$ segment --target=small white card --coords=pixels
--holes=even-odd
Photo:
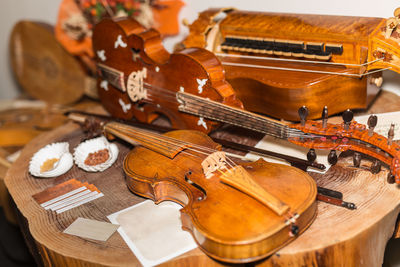
[[[77,236],[84,238],[87,238],[102,241],[107,241],[110,236],[117,230],[119,226],[111,223],[93,220],[79,217],[69,226],[64,230],[64,233]]]
[[[182,230],[181,226],[180,213],[181,206],[171,201],[165,201],[157,205],[152,200],[147,200],[138,204],[110,215],[107,217],[111,222],[120,225],[118,231],[142,265],[147,266],[152,266],[160,264],[197,247],[197,245],[189,232]]]

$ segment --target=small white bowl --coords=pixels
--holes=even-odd
[[[74,160],[76,165],[80,168],[86,171],[91,172],[100,172],[105,170],[111,166],[116,160],[118,156],[119,151],[118,147],[114,144],[110,144],[107,139],[103,136],[93,139],[87,140],[78,145],[75,149],[74,154]],[[85,161],[89,154],[102,150],[103,149],[107,149],[109,152],[109,158],[104,162],[100,164],[96,165],[85,165]]]
[[[72,155],[69,151],[69,144],[66,142],[60,142],[58,143],[53,143],[49,144],[42,148],[34,154],[30,161],[29,168],[29,173],[36,177],[40,177],[47,178],[59,176],[67,172],[73,165],[73,159]],[[41,167],[45,161],[56,158],[58,161],[54,163],[53,167],[50,171],[41,172]]]

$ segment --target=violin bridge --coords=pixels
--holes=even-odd
[[[135,72],[130,72],[132,73],[128,76],[127,85],[127,89],[128,95],[133,102],[136,102],[143,99],[147,98],[147,91],[145,87],[144,89],[144,80],[147,76],[147,70],[148,69],[144,68],[143,69]]]
[[[268,207],[280,216],[284,214],[288,211],[290,207],[279,199],[272,195],[259,185],[245,169],[242,166],[238,165],[221,174],[220,178],[223,182],[246,194],[260,202]]]
[[[226,157],[225,153],[221,151],[218,151],[211,154],[201,163],[205,177],[208,179],[212,177],[214,172],[218,170],[226,169]]]

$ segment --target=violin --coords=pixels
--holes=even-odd
[[[208,255],[218,260],[234,263],[245,263],[264,258],[294,239],[310,225],[316,216],[316,200],[317,188],[313,179],[306,173],[296,168],[278,164],[269,163],[261,159],[255,162],[238,164],[219,149],[222,147],[202,132],[190,130],[178,130],[161,134],[115,122],[109,122],[102,125],[103,132],[109,138],[120,138],[132,144],[139,145],[129,152],[124,161],[123,166],[128,187],[133,193],[152,200],[157,203],[168,200],[182,205],[181,214],[182,228],[191,233],[198,246]],[[71,118],[81,122],[85,120],[84,116],[75,114]]]
[[[304,105],[310,108],[309,118],[313,119],[320,118],[320,111],[326,105],[333,115],[349,109],[358,109],[367,108],[379,91],[382,83],[382,71],[390,69],[400,74],[400,37],[398,25],[400,18],[400,9],[395,10],[394,17],[389,19],[345,16],[336,16],[240,11],[231,9],[209,9],[200,13],[198,18],[189,27],[189,34],[182,44],[183,47],[203,47],[215,53],[223,64],[228,82],[234,87],[238,97],[243,103],[246,110],[266,114],[279,119],[298,121],[297,110]]]
[[[185,92],[217,101],[227,105],[242,108],[242,103],[236,98],[234,90],[225,80],[223,68],[218,59],[209,51],[199,48],[190,48],[177,53],[169,54],[163,47],[160,33],[153,29],[146,30],[136,21],[130,18],[117,20],[105,19],[96,25],[93,31],[93,50],[95,51],[98,70],[98,93],[101,102],[108,112],[115,117],[125,119],[135,118],[141,122],[151,123],[162,115],[169,119],[173,128],[202,130],[208,132],[219,126],[216,122],[188,114],[182,114],[178,109],[179,104],[176,100],[176,92]]]
[[[193,48],[170,54],[162,46],[158,33],[154,30],[146,30],[138,23],[131,19],[118,20],[120,21],[104,20],[95,26],[93,33],[93,45],[96,52],[99,71],[98,82],[99,95],[103,105],[115,118],[129,119],[133,117],[142,122],[149,123],[162,114],[170,120],[173,128],[200,130],[207,133],[218,126],[218,122],[231,124],[279,138],[310,149],[307,158],[312,162],[316,159],[315,149],[324,149],[331,150],[327,160],[334,165],[337,160],[336,151],[353,150],[355,166],[359,165],[361,152],[376,159],[373,163],[371,172],[379,172],[382,162],[391,168],[387,181],[400,183],[400,147],[394,143],[392,134],[387,138],[377,134],[373,130],[377,122],[376,116],[372,116],[367,127],[352,121],[354,115],[349,111],[344,112],[343,124],[327,124],[328,109],[324,107],[322,114],[323,122],[308,121],[309,109],[303,106],[298,110],[301,123],[295,124],[279,121],[244,110],[230,85],[225,81],[223,68],[216,57],[205,49]]]

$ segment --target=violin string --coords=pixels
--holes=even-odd
[[[141,140],[141,142],[151,144],[153,147],[167,149],[169,150],[170,146],[167,145],[171,144],[176,147],[189,146],[184,148],[185,149],[190,150],[198,153],[203,154],[208,156],[211,153],[217,152],[218,150],[198,145],[174,138],[150,132],[145,130],[139,129],[129,126],[123,126],[119,127],[113,124],[115,128],[122,129],[127,133],[131,134],[133,139]],[[156,145],[154,145],[154,140],[157,140],[159,143]]]
[[[256,119],[259,123],[270,127],[262,127],[264,133],[272,135],[277,137],[282,138],[281,135],[277,136],[276,133],[279,132],[287,133],[288,137],[301,136],[305,136],[305,134],[299,130],[290,128],[286,125],[268,120],[269,119],[260,118],[251,114],[244,113],[240,113],[235,109],[229,109],[231,107],[226,107],[227,109],[219,110],[220,115],[224,115],[216,117],[210,109],[206,109],[200,114],[207,118],[232,124],[243,127],[252,129],[257,131],[261,127],[256,127],[254,123],[251,122],[251,120],[244,120],[244,123],[234,123],[241,120],[238,119],[245,116],[249,119]],[[198,109],[194,108],[195,109],[186,107],[184,111],[192,114],[199,115]],[[176,98],[172,101],[163,98],[166,102],[170,102],[177,103]],[[228,120],[221,119],[221,117],[229,117],[232,119]],[[156,102],[153,98],[148,98],[148,100]],[[214,105],[214,103],[210,101],[209,105]],[[217,109],[223,106],[216,106]],[[149,97],[154,95],[148,94]],[[235,111],[238,115],[234,115]]]
[[[227,109],[229,108],[225,114],[229,114],[229,112],[240,112],[238,111],[220,103],[205,99],[203,100],[208,102],[206,103],[211,105],[214,104],[214,106],[219,105],[216,107],[219,107]],[[171,96],[169,102],[167,98],[163,98],[163,100],[167,100],[167,102],[178,103],[176,99],[176,93],[168,90],[168,92]],[[269,123],[277,125],[278,124],[280,129],[282,126],[282,124],[271,121],[271,122],[266,118],[256,118],[258,119],[265,123]],[[159,87],[152,86],[151,84],[146,83],[147,86],[146,89],[150,89],[157,88],[163,92],[167,90]],[[158,93],[152,90],[148,95],[149,96],[157,96]],[[246,114],[243,112],[239,113],[245,115],[249,118],[253,118],[255,114]],[[162,97],[166,97],[168,96],[164,96]]]
[[[174,138],[150,132],[145,130],[137,129],[133,127],[129,126],[121,125],[121,127],[115,127],[121,130],[123,129],[125,133],[135,136],[131,138],[141,141],[140,142],[144,145],[148,144],[152,147],[164,149],[168,149],[171,147],[162,143],[172,144],[179,147],[182,145],[187,147],[183,148],[183,150],[178,152],[188,155],[202,159],[198,155],[192,154],[194,152],[208,156],[213,153],[220,151],[218,150],[198,145]],[[230,168],[234,168],[236,165],[236,163],[228,157],[225,157],[226,163]],[[159,143],[156,145],[153,143],[155,138]],[[116,126],[114,122],[114,127]],[[193,147],[198,148],[194,149]],[[159,142],[162,141],[163,143]]]
[[[200,149],[204,149],[205,151],[209,151],[213,152],[217,151],[206,147],[200,146],[186,142],[173,138],[163,135],[162,135],[139,129],[136,129],[129,126],[124,126],[122,127],[116,127],[120,130],[124,129],[123,130],[127,133],[133,136],[135,136],[131,138],[137,139],[144,143],[154,144],[154,140],[158,141],[157,145],[152,145],[158,148],[161,148],[169,150],[174,147],[185,145],[192,146],[196,147]],[[209,154],[207,152],[201,151],[197,151],[196,152],[205,154]],[[170,146],[172,145],[173,147]]]
[[[186,142],[185,141],[183,145],[184,145],[188,144],[189,146],[190,147],[186,147],[181,151],[178,152],[181,153],[204,160],[205,159],[193,153],[194,152],[207,156],[208,156],[214,152],[218,152],[215,150],[209,148]],[[134,139],[138,140],[141,145],[146,147],[146,144],[149,144],[148,149],[151,149],[151,147],[155,148],[164,149],[168,149],[171,147],[170,146],[163,144],[158,140],[159,143],[155,146],[154,137],[152,138],[146,136],[138,137],[136,131]],[[209,150],[211,152],[206,152],[192,148],[190,146],[197,147],[205,150]],[[173,139],[174,143],[175,142],[174,146],[178,146],[180,145],[175,143],[177,143],[181,141],[182,140]],[[232,165],[232,164],[228,162],[230,161],[226,162],[229,167],[233,168],[236,164]],[[162,142],[166,143],[170,143],[171,141],[162,140]],[[227,156],[226,159],[231,160]]]
[[[255,126],[255,124],[250,122],[249,120],[245,120],[245,123],[235,123],[235,121],[239,121],[239,116],[237,120],[233,118],[238,117],[234,115],[229,111],[227,112],[223,111],[221,112],[232,117],[234,117],[229,120],[220,119],[224,116],[214,117],[208,113],[210,112],[203,113],[200,115],[206,115],[203,117],[213,119],[217,121],[225,122],[231,124],[245,128],[251,129],[260,132],[260,131],[265,134],[283,139],[286,139],[296,137],[306,137],[311,138],[311,136],[302,132],[302,131],[288,127],[285,125],[280,125],[270,124],[270,122],[266,122],[262,121],[261,123],[265,123],[267,125],[263,127]],[[195,110],[190,109],[186,109],[185,112],[192,114],[198,115],[197,109]]]
[[[235,66],[242,67],[259,68],[263,69],[282,70],[287,71],[306,72],[310,73],[327,74],[344,76],[348,76],[360,78],[367,75],[386,70],[391,69],[391,67],[386,68],[368,72],[362,74],[344,73],[338,72],[320,71],[316,70],[298,69],[293,68],[277,67],[268,66],[256,65],[240,63],[228,62],[222,62],[223,65]]]
[[[283,139],[287,139],[288,138],[297,136],[301,137],[308,136],[299,130],[290,128],[286,126],[276,125],[265,121],[266,125],[258,125],[254,122],[247,120],[241,123],[235,123],[233,119],[229,120],[225,120],[220,117],[214,117],[209,111],[205,111],[201,113],[204,117],[209,118],[220,121],[225,122],[238,126],[251,129],[260,132],[260,131],[266,134]],[[197,114],[197,109],[192,110],[188,109],[185,111],[193,114]],[[236,117],[238,116],[233,114],[232,117]],[[241,118],[243,117],[238,117]]]
[[[380,61],[384,59],[383,57],[378,59],[361,64],[345,63],[330,62],[324,61],[303,60],[299,59],[287,59],[283,58],[265,57],[260,56],[242,55],[223,53],[215,53],[216,56],[222,57],[227,58],[225,57],[238,58],[242,58],[251,59],[262,60],[281,61],[285,62],[312,63],[330,65],[351,66],[360,67],[372,64],[378,61]]]
[[[270,121],[269,122],[267,118],[263,118],[262,121],[258,121],[261,123],[267,125],[272,128],[268,130],[265,130],[269,128],[264,127],[263,132],[275,136],[275,137],[287,139],[289,137],[302,136],[306,135],[304,133],[298,130],[290,128],[287,126],[280,123]],[[176,97],[176,92],[154,85],[144,82],[143,81],[143,85],[146,85],[145,89],[149,90],[153,94],[147,93],[148,98],[141,101],[151,103],[153,102],[158,102],[150,98],[150,97],[158,95],[162,95],[164,101],[169,102],[174,104],[178,104]],[[214,120],[230,123],[239,126],[244,126],[237,123],[232,123],[242,115],[245,114],[242,110],[241,113],[232,120],[228,121],[215,117]],[[239,112],[232,108],[227,111],[222,111],[224,116],[229,117],[232,111]],[[248,119],[254,118],[254,114],[247,114]],[[255,130],[253,125],[247,125],[246,129],[247,128]],[[224,105],[217,102],[215,103],[221,105],[215,108],[219,108]],[[277,130],[281,132],[281,135],[276,135]],[[287,136],[282,136],[283,133],[287,133]],[[257,116],[256,119],[261,120]],[[211,101],[208,102],[212,103]]]
[[[301,131],[296,129],[291,128],[285,125],[279,125],[272,124],[267,121],[263,121],[260,123],[264,123],[269,127],[263,127],[263,129],[257,129],[260,127],[255,127],[249,120],[245,120],[246,123],[236,123],[233,121],[239,121],[233,118],[230,120],[225,120],[220,117],[214,117],[207,112],[207,114],[201,114],[206,118],[213,119],[217,121],[224,122],[241,127],[251,129],[272,136],[282,139],[289,139],[287,138],[301,137],[314,138],[318,136],[312,136]],[[199,116],[197,109],[186,108],[185,113],[194,114],[195,116]],[[226,115],[233,116],[230,111],[226,112],[227,111],[221,111],[222,115]],[[154,104],[153,101],[146,101],[146,102]],[[279,135],[276,133],[281,133]],[[281,129],[284,128],[284,130]]]
[[[287,139],[288,137],[301,136],[305,134],[298,130],[293,130],[290,128],[281,124],[275,122],[271,122],[266,119],[262,119],[262,121],[256,117],[256,120],[263,125],[266,125],[270,127],[263,127],[263,132],[279,138]],[[161,87],[157,86],[144,82],[143,85],[146,85],[145,89],[149,90],[148,98],[142,102],[149,102],[147,103],[158,102],[150,97],[161,95],[163,100],[171,103],[178,104],[176,97],[176,92],[171,91]],[[244,115],[251,119],[255,116],[251,114],[246,114],[242,112],[240,114],[233,118],[234,120],[227,121],[222,119],[223,122],[226,122],[240,126],[256,130],[249,120],[244,120],[249,123],[251,125],[243,125],[236,123],[232,123],[238,120],[240,115]],[[222,112],[224,116],[228,117],[232,115],[231,112],[237,112],[234,108],[229,110],[223,110]],[[213,116],[214,120],[221,121],[220,118]],[[277,132],[280,130],[281,134],[277,136]],[[287,133],[287,137],[282,135],[283,133]],[[208,104],[213,104],[210,100]],[[210,116],[211,114],[207,114]],[[220,107],[215,108],[221,108]]]
[[[238,120],[239,116],[248,118],[243,121],[248,122],[252,119],[263,125],[267,125],[272,128],[282,131],[290,133],[303,133],[299,130],[290,128],[289,126],[265,117],[260,117],[255,114],[241,110],[236,109],[218,102],[213,101],[206,99],[193,98],[192,101],[200,102],[195,106],[201,106],[201,102],[206,102],[208,107],[200,112],[203,113],[207,113],[207,117],[212,117],[216,120],[222,120],[221,116],[217,117],[211,115],[212,111],[209,105],[215,107],[222,115],[227,116],[232,116],[232,114],[237,114],[236,118],[228,121],[231,123]],[[197,111],[199,109],[194,106],[193,102],[191,106]],[[241,126],[241,123],[236,125]]]
[[[198,109],[194,108],[196,109],[186,107],[184,112],[187,113],[193,114],[197,116],[203,116],[206,118],[211,119],[217,121],[224,122],[238,126],[255,130],[259,131],[260,126],[255,126],[255,122],[248,120],[244,120],[243,123],[237,123],[242,116],[233,114],[231,110],[220,110],[219,116],[217,117],[210,111],[204,111],[200,114],[198,113]],[[305,134],[294,129],[290,128],[285,125],[275,124],[271,122],[262,120],[264,126],[261,132],[281,138],[281,135],[277,136],[277,132],[282,132],[282,129],[284,129],[283,132],[288,134],[288,136],[292,137],[295,135],[303,136]],[[230,116],[230,120],[222,119],[222,117],[226,117]],[[150,102],[158,102],[150,98],[149,97]],[[177,103],[174,100],[173,103]],[[253,118],[252,116],[248,118]],[[171,102],[173,101],[168,101]]]
[[[283,126],[279,123],[277,128],[276,125],[278,125],[274,122],[270,122],[266,119],[262,119],[262,122],[268,124],[276,129],[280,129],[286,126]],[[176,99],[175,93],[174,92],[174,96],[172,100],[172,95],[169,99],[168,96],[163,96],[163,101],[178,104],[177,100]],[[152,92],[147,94],[148,98],[149,96],[148,100],[156,102],[158,102],[150,97],[157,96],[157,93],[154,91],[150,91]],[[221,111],[224,115],[229,116],[231,112],[237,112],[237,111],[233,109],[228,109],[230,110],[225,110]],[[249,118],[253,118],[254,114],[250,114],[240,113],[240,115],[244,115],[244,114]],[[253,129],[255,127],[250,125],[245,128],[249,128]],[[227,121],[223,120],[223,122],[228,122],[232,124],[233,124],[232,121]],[[210,105],[214,104],[213,102],[209,101],[208,101]],[[240,124],[236,123],[237,126],[243,126]],[[150,87],[146,87],[146,89],[153,89]],[[235,122],[238,117],[239,116],[235,116]],[[214,117],[215,120],[221,120],[215,117]],[[246,122],[250,123],[251,122],[246,120]],[[220,103],[221,107],[224,105]],[[220,106],[216,106],[217,109]],[[210,118],[209,116],[206,117]],[[260,120],[259,117],[258,120]]]

